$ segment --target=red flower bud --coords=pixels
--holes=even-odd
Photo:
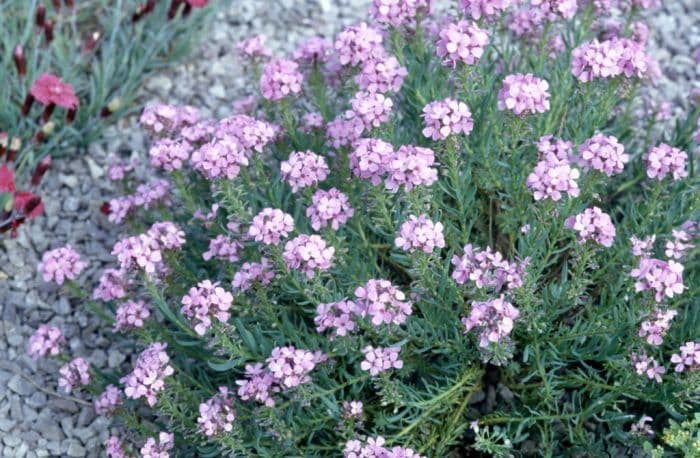
[[[17,44],[14,50],[13,54],[13,58],[16,69],[18,74],[21,78],[25,76],[26,72],[26,61],[23,53],[23,49],[21,44]]]
[[[29,113],[34,101],[34,97],[30,94],[27,94],[21,110],[22,116],[27,116]]]
[[[71,124],[75,119],[77,111],[77,108],[72,108],[68,110],[66,114],[66,122],[67,124]]]
[[[51,164],[51,155],[47,156],[38,163],[33,174],[31,178],[31,186],[37,186],[46,172],[49,168]]]
[[[35,23],[37,27],[42,28],[45,26],[45,20],[46,12],[45,7],[43,4],[39,4],[36,11],[35,16]]]
[[[52,0],[52,2],[53,6],[56,11],[59,11],[61,7],[61,1],[59,0]]]
[[[48,121],[52,114],[54,110],[56,105],[53,103],[49,103],[45,108],[42,114],[42,120],[44,123]]]
[[[49,43],[53,40],[54,36],[54,23],[53,21],[49,19],[50,20],[46,20],[44,28],[45,38],[46,36],[47,43]]]
[[[72,8],[74,5],[74,4],[73,0],[65,0],[65,4],[68,8]]]
[[[103,202],[103,203],[100,207],[100,212],[106,215],[108,215],[111,213],[111,209],[109,203],[107,202]]]

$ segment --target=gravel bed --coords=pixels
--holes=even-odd
[[[59,295],[59,288],[42,282],[35,270],[43,251],[70,243],[91,263],[81,277],[83,284],[92,286],[103,268],[114,260],[109,253],[119,232],[99,212],[100,203],[116,195],[112,185],[104,176],[106,152],[124,151],[142,158],[147,148],[144,135],[132,117],[107,130],[105,143],[92,145],[87,153],[76,155],[76,159],[56,161],[41,187],[47,214],[24,227],[16,239],[6,240],[0,247],[0,457],[67,456],[71,457],[100,456],[103,443],[110,433],[110,420],[95,416],[91,403],[56,392],[59,363],[49,360],[33,361],[25,354],[28,338],[40,324],[48,322],[61,328],[66,336],[72,355],[82,356],[100,368],[117,368],[125,361],[125,355],[109,338],[99,320],[75,302]],[[233,48],[237,41],[254,33],[265,33],[268,37],[268,44],[280,54],[290,51],[301,39],[319,33],[330,37],[338,28],[364,17],[370,0],[233,0],[229,9],[218,13],[200,48],[183,65],[149,79],[142,93],[146,100],[170,103],[187,103],[201,108],[205,114],[220,117],[230,114],[232,101],[255,90],[244,81],[242,65]],[[700,47],[700,8],[697,0],[665,2],[662,10],[648,15],[655,54],[659,58],[665,75],[650,93],[655,100],[672,102],[676,116],[688,108],[688,96],[693,85],[699,85],[700,66],[692,60],[692,53]],[[495,390],[491,390],[483,396],[493,405]],[[500,397],[507,395],[498,387]]]

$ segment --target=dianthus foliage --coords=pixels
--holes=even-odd
[[[252,72],[255,96],[236,102],[237,113],[224,119],[203,119],[194,107],[148,106],[140,119],[153,141],[147,156],[154,169],[149,182],[137,183],[117,167],[111,171],[125,183],[125,193],[104,206],[112,222],[125,224],[125,236],[114,245],[115,261],[96,286],[78,285],[84,264],[70,246],[47,253],[39,269],[45,280],[65,285],[135,349],[119,374],[87,367],[80,355],[66,356],[60,384],[68,390],[94,393],[99,414],[114,415],[126,431],[107,442],[109,456],[258,456],[435,457],[486,454],[497,456],[627,456],[643,450],[699,450],[688,434],[699,402],[700,332],[698,265],[698,181],[693,148],[698,109],[672,127],[657,129],[659,115],[638,109],[645,87],[658,77],[659,67],[648,54],[636,15],[650,2],[619,2],[620,26],[613,34],[599,27],[609,19],[611,2],[462,0],[451,5],[452,16],[436,13],[430,0],[374,0],[368,22],[345,28],[333,40],[309,39],[288,57],[274,57],[259,35],[236,46]],[[37,357],[64,352],[60,329],[44,326],[33,339],[30,351]]]

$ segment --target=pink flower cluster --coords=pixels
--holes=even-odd
[[[361,420],[363,416],[363,403],[360,401],[343,401],[342,408],[343,406],[343,419],[350,419]]]
[[[545,18],[542,10],[527,5],[524,8],[514,12],[508,17],[508,29],[518,38],[523,38],[533,40],[537,39],[542,35],[543,25]]]
[[[144,321],[150,317],[150,309],[143,300],[133,301],[135,300],[129,300],[118,307],[115,314],[115,321],[113,327],[113,332],[117,332],[144,327]]]
[[[427,215],[423,214],[419,216],[410,215],[406,221],[402,224],[395,240],[395,245],[404,250],[410,252],[414,252],[420,250],[426,253],[431,253],[436,247],[441,248],[445,247],[445,242],[443,234],[443,225],[439,222],[435,223],[428,219]]]
[[[530,73],[526,74],[514,74],[506,76],[503,82],[503,86],[498,95],[498,110],[505,110],[507,109],[512,111],[517,115],[543,113],[549,110],[550,106],[549,99],[550,95],[548,91],[549,85],[547,81],[536,77]]]
[[[279,126],[245,115],[238,114],[220,120],[215,129],[215,137],[222,140],[229,139],[234,139],[245,152],[247,158],[252,151],[262,152],[264,147],[275,139],[278,133]]]
[[[365,130],[369,131],[380,126],[389,120],[393,104],[392,100],[388,97],[381,93],[360,91],[354,95],[350,102],[352,109],[346,112],[346,118],[351,119],[359,119]]]
[[[394,155],[394,151],[392,145],[382,140],[373,138],[364,138],[357,141],[354,146],[354,150],[349,154],[350,167],[353,174],[360,178],[369,180],[375,186],[381,182],[388,169],[390,163]]]
[[[387,165],[388,176],[385,183],[386,188],[393,192],[397,191],[402,184],[407,192],[419,185],[431,186],[438,178],[437,173],[437,169],[433,168],[435,161],[435,155],[433,150],[429,148],[407,145],[402,145],[392,156]]]
[[[294,221],[292,216],[278,209],[274,209],[268,207],[259,212],[253,219],[249,228],[248,235],[255,240],[266,245],[278,245],[282,238],[286,238],[294,229]]]
[[[584,243],[589,240],[591,240],[605,247],[611,247],[614,241],[616,230],[609,215],[605,213],[599,208],[594,206],[586,209],[583,213],[567,218],[565,226],[578,232],[579,243]]]
[[[275,382],[285,389],[290,389],[310,381],[310,373],[324,357],[303,349],[297,349],[292,346],[286,346],[284,347],[276,347],[272,350],[271,355],[266,361],[267,367]]]
[[[169,452],[174,446],[174,436],[172,433],[160,432],[157,440],[152,437],[148,438],[143,446],[140,450],[141,458],[169,458],[170,456]]]
[[[63,365],[59,370],[59,374],[58,385],[64,389],[69,394],[77,387],[88,385],[90,382],[90,373],[89,366],[86,360],[80,357],[78,357]]]
[[[688,176],[688,172],[686,169],[688,158],[688,154],[680,149],[661,142],[657,147],[651,147],[649,151],[643,156],[647,169],[647,177],[661,181],[669,174],[673,175],[673,179],[677,181]]]
[[[220,287],[218,282],[213,283],[209,280],[205,280],[198,283],[197,287],[192,287],[185,296],[181,300],[182,305],[181,313],[193,323],[195,332],[202,337],[212,327],[212,318],[216,318],[222,323],[226,323],[230,316],[230,310],[233,300],[232,294]]]
[[[61,286],[67,280],[75,280],[88,264],[81,260],[80,254],[69,244],[46,252],[42,255],[42,259],[37,267],[38,271],[46,282],[52,281]]]
[[[630,240],[632,247],[631,251],[634,256],[646,258],[650,256],[656,239],[656,235],[652,235],[643,239],[639,239],[635,236],[631,236]]]
[[[225,260],[231,262],[235,262],[239,260],[239,252],[243,247],[240,242],[224,234],[220,234],[209,242],[209,247],[207,251],[202,254],[203,259],[207,261],[214,258]]]
[[[100,277],[98,285],[93,292],[93,299],[107,301],[124,298],[126,295],[126,288],[130,281],[126,276],[126,271],[122,269],[117,269],[109,268],[104,271]]]
[[[572,50],[572,74],[579,80],[585,83],[598,78],[611,78],[623,75],[628,78],[635,77],[640,78],[654,75],[656,71],[656,64],[645,51],[643,45],[631,39],[623,38],[615,38],[600,42],[596,40],[585,43]]]
[[[466,329],[465,333],[470,331],[475,328],[479,330],[479,346],[483,348],[488,347],[490,343],[496,343],[511,334],[514,320],[520,316],[520,311],[502,297],[485,302],[473,302],[469,317],[462,317],[462,322]]]
[[[454,255],[451,262],[455,268],[452,274],[453,280],[458,284],[464,284],[468,281],[474,281],[477,288],[492,288],[496,291],[500,291],[505,284],[510,289],[520,288],[523,284],[526,268],[529,262],[529,257],[520,262],[509,262],[504,259],[501,253],[494,251],[488,246],[485,251],[468,243],[464,248],[464,253],[462,257]]]
[[[256,35],[236,43],[236,48],[241,57],[248,59],[268,58],[272,55],[271,51],[266,45],[266,41],[267,37],[264,35]]]
[[[126,451],[123,441],[116,436],[110,436],[105,444],[105,452],[108,458],[128,458],[129,456]]]
[[[555,162],[563,161],[570,162],[573,149],[573,145],[571,141],[564,140],[550,135],[546,135],[541,137],[540,137],[536,144],[540,159]]]
[[[113,223],[118,224],[122,223],[131,211],[138,207],[151,208],[160,203],[169,204],[170,183],[164,179],[157,179],[150,182],[138,185],[134,194],[115,198],[110,200],[108,204],[109,213],[108,220]]]
[[[646,353],[643,352],[639,353],[632,353],[630,356],[631,361],[636,373],[639,375],[645,375],[649,380],[654,380],[658,383],[662,382],[662,376],[666,371],[665,367],[658,363],[655,358],[649,357]]]
[[[226,137],[222,139],[216,139],[203,145],[192,153],[190,161],[195,170],[199,171],[211,180],[225,178],[230,180],[236,178],[240,172],[241,167],[247,166],[249,163],[248,157],[243,148],[235,138],[231,137]]]
[[[369,437],[364,445],[360,440],[355,439],[348,441],[343,451],[343,458],[426,458],[411,449],[398,446],[391,448],[384,447],[386,441],[383,437],[379,436],[375,438]]]
[[[355,303],[349,300],[341,300],[335,302],[318,304],[316,312],[316,316],[314,319],[316,326],[316,330],[321,333],[329,329],[333,330],[331,338],[339,336],[345,336],[356,329],[356,324],[354,320],[354,316],[357,312],[357,307]]]
[[[199,121],[200,117],[199,111],[195,108],[190,106],[178,106],[162,104],[154,104],[145,107],[139,120],[140,124],[147,130],[155,135],[170,134],[175,133],[184,128],[195,124]]]
[[[303,74],[299,71],[297,62],[286,59],[278,59],[267,63],[263,69],[260,81],[260,87],[262,95],[268,100],[273,101],[279,101],[290,95],[301,93],[301,88],[303,81]]]
[[[275,406],[275,400],[271,396],[271,392],[280,392],[279,387],[275,386],[274,380],[270,372],[265,369],[261,363],[257,363],[254,365],[245,365],[245,378],[235,382],[239,387],[237,393],[240,398],[245,401],[252,399],[269,407]]]
[[[432,0],[373,0],[369,12],[372,17],[379,23],[392,26],[396,28],[413,25],[419,12],[425,14],[430,12]]]
[[[624,145],[618,142],[617,138],[613,136],[608,136],[598,133],[584,142],[579,148],[582,161],[585,167],[591,168],[605,173],[608,177],[622,172],[626,163],[629,162],[629,155],[624,153]]]
[[[383,39],[381,33],[363,22],[358,25],[348,27],[339,32],[334,43],[334,49],[336,50],[340,64],[345,65],[356,66],[364,63],[370,60],[380,58],[384,56],[386,52],[382,45]]]
[[[489,42],[489,37],[487,33],[472,22],[462,20],[455,23],[446,24],[439,32],[439,37],[436,46],[437,55],[443,60],[443,65],[455,67],[460,62],[467,65],[472,65],[478,62],[482,56],[485,48]]]
[[[312,197],[312,204],[306,210],[306,215],[311,221],[311,227],[318,232],[322,227],[329,225],[335,230],[338,230],[340,226],[345,224],[353,215],[354,211],[350,204],[346,195],[334,187],[327,191],[320,189],[316,191]]]
[[[677,315],[677,310],[667,310],[665,311],[656,309],[652,315],[650,320],[646,320],[641,323],[639,333],[639,337],[646,337],[647,343],[651,345],[657,346],[662,344],[664,336],[670,327],[672,319]]]
[[[148,236],[155,240],[160,250],[174,250],[180,248],[185,242],[185,233],[175,224],[169,221],[155,222],[147,232]]]
[[[387,280],[379,279],[370,279],[364,286],[358,287],[355,291],[356,302],[355,313],[363,317],[369,315],[373,326],[379,326],[383,324],[394,324],[399,325],[403,324],[412,313],[412,303],[406,299],[405,294]]]
[[[534,198],[536,201],[548,198],[558,202],[562,198],[564,193],[574,197],[578,196],[580,192],[577,181],[580,176],[579,170],[575,168],[566,160],[562,160],[550,156],[538,162],[533,170],[528,176],[526,180],[527,187],[533,191]]]
[[[34,360],[47,356],[45,355],[57,356],[60,352],[60,345],[66,341],[61,331],[58,327],[45,324],[41,324],[37,329],[33,335],[29,338],[28,353]]]
[[[115,411],[123,402],[121,391],[115,386],[110,384],[105,389],[94,401],[94,406],[95,412],[99,415],[107,416],[112,415]]]
[[[679,353],[674,353],[671,358],[671,362],[676,363],[675,372],[679,373],[686,370],[695,371],[700,370],[700,342],[689,341],[679,347]]]
[[[669,258],[679,260],[683,258],[688,251],[692,249],[695,245],[688,243],[693,239],[693,235],[682,229],[672,229],[673,240],[666,241],[665,248],[665,255]]]
[[[288,159],[280,164],[281,176],[283,180],[289,183],[295,193],[299,190],[309,186],[313,186],[326,179],[329,173],[329,169],[325,159],[319,155],[307,150],[304,152],[293,152],[289,155]]]
[[[124,392],[127,398],[138,399],[142,397],[146,398],[148,405],[152,407],[156,404],[157,400],[156,395],[165,388],[165,378],[175,373],[173,367],[169,365],[170,359],[166,352],[167,344],[158,342],[154,342],[147,347],[138,357],[132,372],[119,380],[125,385]]]
[[[364,124],[359,117],[355,117],[351,110],[343,114],[339,115],[334,119],[328,123],[326,131],[326,136],[331,145],[335,148],[338,148],[349,145],[359,140],[364,131]],[[352,117],[346,118],[347,115]]]
[[[302,234],[286,242],[284,247],[283,258],[289,269],[298,270],[305,274],[309,278],[314,278],[317,269],[322,271],[330,269],[334,256],[335,248],[327,246],[326,242],[318,235],[314,234],[312,235]]]
[[[385,372],[393,368],[400,369],[403,367],[403,361],[399,358],[400,348],[398,347],[381,348],[381,347],[367,346],[361,350],[365,356],[359,367],[364,371],[368,371],[372,377],[380,373]]]
[[[183,140],[175,140],[168,138],[162,138],[155,142],[149,150],[150,163],[154,167],[159,167],[168,172],[181,169],[183,164],[188,160],[193,147],[187,142]]]
[[[402,87],[404,80],[408,73],[405,67],[401,67],[395,56],[386,56],[382,58],[372,59],[363,64],[360,71],[355,77],[355,81],[360,89],[369,93],[375,93],[398,92]]]
[[[428,104],[423,108],[423,115],[425,126],[422,132],[425,137],[430,138],[435,141],[443,140],[453,134],[460,134],[469,135],[473,128],[473,121],[471,113],[466,103],[448,98],[441,101],[435,101]]]
[[[662,302],[664,297],[671,298],[678,294],[681,294],[685,289],[683,282],[683,265],[682,265],[670,259],[668,263],[659,259],[647,258],[641,258],[638,268],[632,270],[630,274],[636,280],[634,289],[638,292],[649,290],[654,291],[656,302]]]
[[[163,261],[162,250],[175,250],[185,243],[184,232],[171,222],[157,222],[145,233],[119,240],[113,247],[112,254],[116,256],[119,263],[121,272],[126,272],[133,268],[141,269],[150,276],[163,272],[166,267]]]
[[[332,49],[332,44],[325,39],[315,36],[306,40],[294,51],[293,56],[295,60],[301,63],[313,63],[324,62],[327,60]]]
[[[302,121],[300,126],[300,130],[307,133],[312,132],[313,129],[322,129],[324,126],[324,120],[322,115],[318,112],[310,112],[312,113],[307,113],[302,117]]]
[[[459,6],[464,10],[465,14],[470,15],[475,20],[479,20],[482,16],[489,20],[495,19],[495,17],[507,9],[512,4],[511,0],[459,0]]]
[[[530,0],[531,6],[539,9],[547,20],[552,21],[559,19],[570,20],[576,13],[578,8],[577,5],[577,0]]]
[[[218,388],[218,393],[205,402],[199,405],[199,415],[197,422],[200,430],[208,437],[212,437],[224,433],[228,433],[232,431],[236,415],[233,405],[233,399],[228,387],[222,386]]]
[[[237,289],[244,292],[251,288],[254,282],[259,282],[262,286],[266,286],[270,284],[275,275],[271,263],[267,258],[263,257],[259,263],[253,263],[247,262],[242,265],[240,270],[234,275],[232,282],[232,287],[235,291]]]

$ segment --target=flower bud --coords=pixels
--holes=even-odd
[[[51,19],[45,21],[44,32],[46,39],[47,43],[53,42],[52,41],[54,37],[54,23]]]
[[[58,11],[60,10],[61,6],[61,1],[59,0],[52,0],[52,4],[55,10]]]
[[[34,186],[38,185],[44,175],[49,168],[51,164],[51,156],[49,155],[42,159],[37,165],[31,178],[31,185]]]
[[[21,44],[17,44],[14,50],[13,54],[13,58],[16,69],[18,74],[21,78],[25,76],[26,72],[26,61],[24,56],[23,49]]]
[[[39,4],[36,11],[35,16],[35,23],[37,27],[42,28],[45,26],[45,20],[46,12],[45,7],[43,4]]]
[[[42,126],[41,131],[47,136],[52,134],[55,128],[55,123],[52,121],[48,121]]]

